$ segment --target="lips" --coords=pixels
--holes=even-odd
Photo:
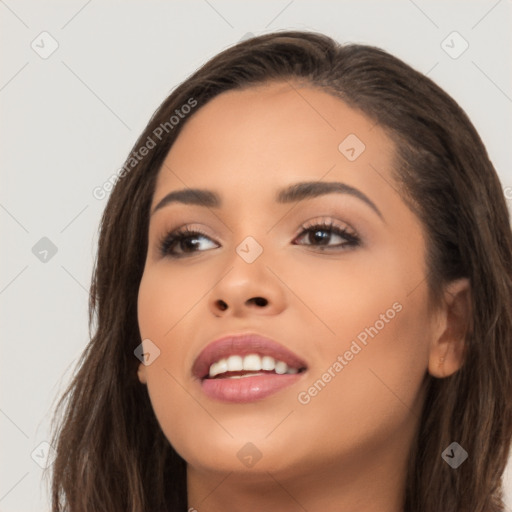
[[[199,355],[193,364],[192,371],[195,378],[199,381],[202,392],[209,398],[217,401],[242,404],[260,400],[296,383],[304,377],[307,366],[304,360],[276,341],[253,333],[246,333],[241,335],[226,336],[207,345]]]
[[[210,369],[211,365],[220,361],[229,359],[232,356],[241,356],[242,360],[249,360],[245,356],[257,355],[265,361],[272,357],[278,364],[276,365],[279,373],[279,362],[286,364],[291,373],[296,373],[308,368],[304,360],[282,345],[275,341],[257,334],[247,333],[241,335],[226,336],[216,340],[205,347],[196,359],[193,365],[192,370],[193,375],[199,379],[209,378]],[[222,376],[227,371],[227,367],[224,372],[219,372]],[[247,373],[251,370],[243,371],[237,373]]]

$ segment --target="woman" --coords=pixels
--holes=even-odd
[[[66,408],[53,442],[58,453],[53,469],[53,510],[83,511],[246,510],[337,510],[395,512],[503,512],[501,481],[509,453],[512,427],[512,237],[504,193],[481,140],[463,110],[432,81],[381,49],[360,45],[340,45],[322,34],[289,31],[254,37],[220,53],[181,84],[157,110],[128,157],[104,213],[90,300],[90,322],[98,322],[74,379],[59,405]]]

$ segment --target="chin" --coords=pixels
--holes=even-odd
[[[251,475],[260,474],[268,478],[268,473],[290,473],[300,465],[300,456],[294,451],[282,444],[277,444],[262,440],[249,441],[229,438],[221,442],[209,443],[202,447],[200,443],[195,442],[190,445],[190,450],[186,449],[179,452],[189,466],[199,471],[226,473],[233,472],[240,475]]]

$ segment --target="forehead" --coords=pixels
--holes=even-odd
[[[294,82],[275,82],[220,94],[198,110],[187,120],[167,156],[158,177],[154,204],[167,189],[197,186],[209,186],[215,188],[229,187],[241,193],[245,190],[249,193],[283,186],[293,180],[344,178],[356,186],[366,177],[376,181],[383,181],[374,170],[386,173],[390,168],[394,154],[394,143],[377,124],[362,113],[350,107],[338,98],[318,88]]]

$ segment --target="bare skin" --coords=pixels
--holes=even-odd
[[[427,310],[425,239],[421,223],[402,200],[391,177],[394,146],[383,130],[362,114],[321,90],[284,82],[221,94],[195,113],[182,130],[159,173],[151,210],[170,192],[188,187],[215,190],[223,199],[220,209],[173,202],[155,212],[150,218],[148,254],[139,292],[138,313],[141,339],[149,338],[162,351],[150,366],[140,365],[138,377],[146,385],[163,434],[187,462],[188,504],[200,512],[280,510],[286,512],[299,511],[402,512],[406,468],[424,397],[424,380],[428,373],[440,378],[454,374],[463,362],[464,331],[469,316],[468,281],[459,280],[447,287],[444,301],[432,315]],[[190,371],[196,357],[208,343],[224,335],[254,331],[277,341],[307,361],[307,370],[298,382],[262,400],[242,405],[208,399]],[[380,214],[358,197],[344,193],[332,193],[284,205],[274,201],[277,191],[289,185],[305,181],[342,182],[360,191],[374,203]],[[159,254],[158,239],[185,224],[207,234],[192,237],[196,245],[178,243],[172,250],[183,255],[182,259]],[[367,327],[384,325],[339,372],[332,367]],[[349,246],[346,239],[324,227],[322,239],[303,229],[325,220],[360,237],[359,245]],[[351,162],[337,146],[351,133],[365,143],[365,150]],[[235,250],[250,235],[264,251],[249,264]],[[236,455],[249,442],[261,453],[261,459],[250,468]],[[308,393],[308,389],[330,369],[331,379],[318,393]],[[265,304],[249,300],[256,297],[267,299]]]

